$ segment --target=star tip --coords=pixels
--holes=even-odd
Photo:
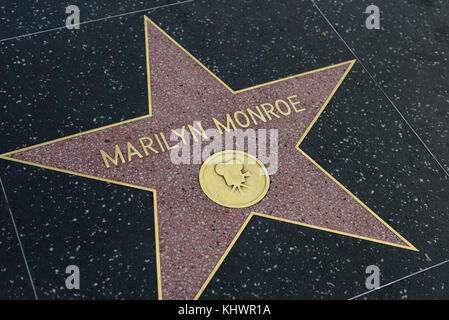
[[[152,24],[152,25],[157,27],[157,24],[152,20],[145,14],[144,15],[144,19],[145,25],[148,25],[148,23]]]
[[[7,156],[14,154],[13,153],[15,152],[7,152],[9,153],[1,154],[0,155],[0,159],[10,160],[11,158]]]
[[[357,61],[357,59],[352,59],[354,60],[350,60],[349,63],[349,67],[350,69],[354,66]]]
[[[420,252],[420,250],[418,249],[413,245],[409,242],[407,240],[403,239],[403,240],[405,243],[406,244],[401,246],[401,247],[407,249],[411,251]]]

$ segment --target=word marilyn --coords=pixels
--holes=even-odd
[[[200,120],[192,125],[183,126],[179,129],[170,129],[171,133],[177,137],[179,142],[172,145],[169,144],[165,135],[163,132],[157,133],[150,136],[140,137],[139,142],[134,144],[127,142],[125,151],[122,151],[119,145],[115,145],[113,157],[101,148],[100,153],[106,167],[110,169],[111,163],[116,166],[120,163],[130,162],[137,157],[142,158],[153,153],[158,154],[178,148],[181,142],[186,146],[190,140],[189,133],[195,142],[199,141],[198,138],[208,139],[206,132],[202,126]],[[232,130],[238,130],[238,128],[248,128],[251,124],[255,125],[282,117],[289,116],[293,112],[298,113],[307,110],[299,107],[299,102],[296,95],[288,96],[286,100],[278,99],[273,103],[263,103],[253,108],[248,108],[244,111],[236,111],[232,114],[226,114],[226,118],[223,122],[213,117],[212,120],[216,128],[221,135]]]

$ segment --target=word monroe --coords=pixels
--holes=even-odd
[[[195,142],[200,138],[208,139],[206,132],[203,128],[200,121],[192,125],[184,126],[179,129],[171,129],[171,133],[181,140],[176,144],[170,146],[164,133],[162,132],[154,134],[150,137],[139,137],[140,152],[131,142],[127,142],[126,149],[126,159],[119,145],[115,145],[113,157],[102,149],[99,151],[106,167],[110,168],[111,163],[117,167],[119,161],[123,163],[132,161],[134,157],[142,158],[153,153],[157,154],[161,152],[165,152],[179,147],[179,142],[187,145],[190,140],[189,132]],[[213,117],[212,120],[217,130],[222,134],[240,128],[247,128],[252,124],[256,125],[261,122],[266,122],[284,116],[288,116],[293,112],[299,113],[307,109],[299,107],[299,102],[296,95],[287,96],[286,100],[278,99],[273,103],[263,103],[253,108],[248,108],[244,111],[237,111],[232,114],[226,114],[225,124]]]

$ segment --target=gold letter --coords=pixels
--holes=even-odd
[[[198,141],[195,134],[193,133],[195,132],[199,134],[205,139],[207,139],[207,136],[202,126],[200,121],[198,121],[194,122],[194,126],[196,123],[200,129],[200,130],[190,125],[188,125],[188,127],[195,142]]]
[[[135,147],[129,142],[127,142],[128,161],[129,163],[132,159],[132,156],[135,155],[136,155],[140,158],[142,158],[143,157]]]
[[[181,132],[180,134],[175,131],[177,130],[171,129],[172,132],[181,138],[185,146],[187,143],[187,142],[184,136],[185,128],[185,124],[183,127],[182,125]]]
[[[167,149],[167,150],[171,150],[178,147],[178,145],[170,146],[169,146],[164,134],[161,132],[160,134],[163,141]]]
[[[240,111],[236,111],[234,114],[235,121],[236,121],[239,126],[243,128],[247,128],[250,124],[250,121],[248,117],[244,112]],[[238,116],[239,114],[243,116],[245,119],[246,123],[244,124],[242,124],[239,120]]]
[[[295,105],[300,104],[300,102],[298,101],[292,101],[292,98],[297,98],[296,94],[291,96],[287,97],[288,101],[290,102],[292,106],[296,113],[297,112],[305,111],[305,108],[301,109],[297,109]]]
[[[277,109],[282,115],[286,116],[290,114],[291,112],[290,105],[289,107],[288,103],[283,100],[279,99],[277,101],[276,99],[275,105]],[[279,104],[284,104],[286,106],[287,110],[286,112],[283,112],[280,107]]]
[[[147,150],[148,149],[149,149],[155,153],[158,153],[158,151],[152,147],[153,141],[151,138],[147,137],[143,137],[139,139],[139,141],[147,157],[149,154]],[[144,140],[149,140],[150,143],[147,145],[144,144]]]
[[[118,163],[118,158],[120,157],[122,163],[125,163],[125,160],[121,151],[118,145],[116,145],[115,148],[115,157],[113,158],[106,153],[106,152],[101,149],[100,152],[101,155],[107,168],[111,167],[110,166],[107,160],[110,160],[116,167]]]
[[[264,121],[262,122],[266,122],[267,121],[265,117],[262,113],[259,107],[260,106],[256,106],[257,111],[259,112],[258,114],[253,111],[249,108],[247,108],[247,111],[256,126],[258,124],[254,117],[254,116],[258,118],[258,119]]]
[[[274,112],[274,106],[268,103],[264,103],[260,105],[266,114],[269,119],[269,120],[273,120],[272,119],[270,115],[271,114],[276,117],[279,118],[281,117],[275,113]],[[265,107],[265,106],[269,106],[270,108],[268,111]]]
[[[157,134],[154,135],[160,147],[162,152],[166,152],[165,151],[164,147],[163,147],[161,142]]]
[[[212,118],[217,128],[220,132],[220,134],[223,134],[223,129],[222,131],[221,127],[223,128],[228,132],[231,130],[230,125],[232,125],[233,129],[236,130],[236,127],[230,115],[228,114],[226,115],[227,121],[227,126],[225,126],[221,123],[215,118]]]

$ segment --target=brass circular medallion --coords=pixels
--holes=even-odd
[[[202,165],[199,172],[199,179],[200,185],[205,194],[213,201],[225,207],[238,208],[248,207],[260,201],[266,194],[269,188],[270,180],[268,172],[263,163],[255,157],[245,152],[233,150],[225,150],[211,155]]]

